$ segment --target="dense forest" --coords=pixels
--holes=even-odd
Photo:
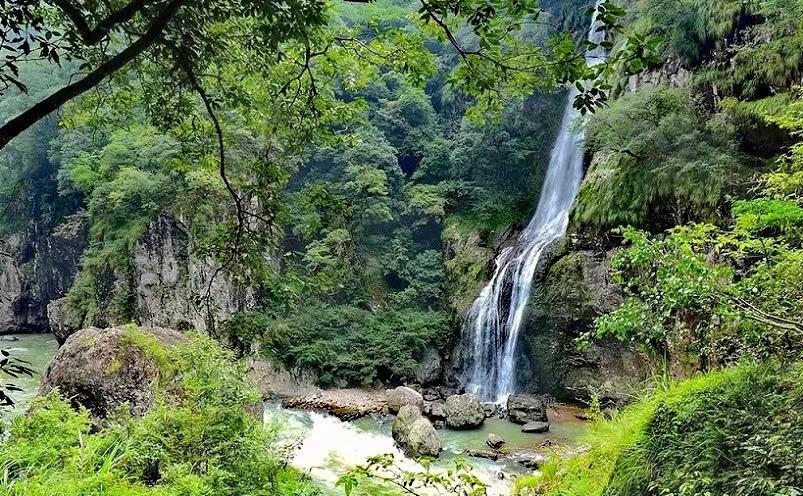
[[[3,352],[1,399],[9,414],[0,448],[0,493],[11,495],[316,495],[320,494],[599,495],[791,495],[803,493],[803,26],[802,0],[566,0],[186,1],[0,1],[0,324],[0,334],[52,333],[60,346],[46,370],[38,370],[10,344]],[[292,438],[293,415],[304,409],[327,414],[305,418],[308,437],[332,418],[359,435],[366,419],[398,448],[395,457],[377,449],[352,464],[327,460],[327,477],[299,461],[312,443]],[[573,149],[584,175],[569,205],[553,222],[566,223],[531,253],[532,230],[567,164],[560,143]],[[500,401],[470,379],[472,369],[499,366],[477,350],[496,349],[514,377]],[[499,438],[514,423],[543,437]],[[22,378],[34,375],[32,399],[19,404]],[[507,334],[489,335],[478,315],[496,319]],[[481,448],[457,443],[478,428]],[[501,307],[483,303],[494,291]]]

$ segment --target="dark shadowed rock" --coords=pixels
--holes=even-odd
[[[549,431],[550,425],[548,422],[533,421],[535,422],[529,422],[523,425],[521,430],[525,433],[544,433]]]
[[[436,384],[441,379],[442,373],[442,358],[436,349],[429,347],[424,351],[423,355],[418,364],[415,371],[415,375],[416,381],[424,385]]]
[[[428,417],[432,419],[439,420],[445,420],[446,416],[445,411],[445,403],[442,401],[433,401],[431,402],[425,402],[423,413]]]
[[[420,411],[422,411],[424,407],[424,399],[422,395],[413,389],[405,386],[400,386],[392,390],[387,390],[387,402],[388,410],[392,413],[398,413],[403,406],[410,405],[415,406]]]
[[[446,422],[447,426],[453,429],[470,429],[479,427],[484,423],[485,417],[485,411],[478,397],[470,394],[463,394],[450,396],[446,401],[445,408]]]
[[[626,402],[631,396],[633,389],[652,376],[652,365],[648,357],[634,346],[611,339],[592,342],[586,349],[578,350],[576,339],[593,328],[594,321],[617,308],[623,302],[623,290],[615,283],[610,264],[616,250],[581,250],[575,248],[561,253],[556,253],[544,279],[535,287],[528,307],[522,338],[522,355],[517,366],[521,386],[525,392],[547,393],[560,400],[587,402],[596,397],[604,404]]]
[[[408,456],[418,458],[426,456],[437,457],[442,449],[442,443],[435,429],[428,419],[424,417],[419,409],[411,404],[402,406],[392,424],[392,435],[402,451]]]
[[[125,404],[134,416],[142,416],[153,406],[155,399],[155,384],[169,366],[158,352],[186,340],[180,332],[163,328],[150,328],[118,327],[105,329],[95,328],[83,329],[69,336],[49,365],[40,391],[43,395],[56,388],[76,406],[86,407],[93,419],[101,421]]]
[[[512,395],[508,398],[507,407],[510,421],[515,423],[522,424],[535,421],[542,422],[547,422],[546,404],[541,396],[520,394],[518,395]]]
[[[501,437],[496,434],[492,433],[488,435],[486,443],[491,448],[496,450],[500,448],[505,444],[505,440]]]

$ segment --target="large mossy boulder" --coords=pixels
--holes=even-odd
[[[437,457],[442,449],[442,443],[432,423],[422,415],[421,410],[411,404],[402,406],[392,424],[392,437],[406,455],[413,458],[430,457]]]
[[[400,386],[387,392],[387,400],[388,410],[392,413],[398,413],[402,407],[408,405],[416,407],[420,411],[422,411],[424,407],[424,398],[420,393],[406,386]]]
[[[133,416],[143,416],[155,403],[157,382],[170,376],[171,365],[166,349],[186,341],[185,336],[178,331],[162,328],[138,328],[131,326],[102,329],[93,327],[78,331],[69,336],[49,365],[40,392],[45,394],[57,388],[64,397],[69,399],[74,407],[85,407],[95,421],[100,421],[117,412],[125,405]]]
[[[485,411],[480,400],[477,396],[469,394],[464,394],[460,395],[454,395],[447,398],[444,410],[446,418],[446,425],[453,429],[471,429],[480,427],[486,418]]]

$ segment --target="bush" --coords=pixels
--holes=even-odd
[[[259,401],[259,395],[247,387],[242,370],[234,365],[230,355],[209,339],[197,337],[188,344],[180,345],[168,352],[176,369],[171,384],[180,386],[181,395],[162,393],[159,403],[142,418],[132,418],[123,412],[103,430],[96,432],[87,412],[71,410],[68,402],[55,393],[36,399],[29,415],[17,417],[11,425],[8,439],[0,448],[0,463],[6,475],[0,483],[0,493],[12,496],[93,496],[178,496],[207,495],[224,496],[313,495],[319,493],[304,476],[286,467],[285,462],[270,452],[272,436],[246,409]]]
[[[687,91],[665,88],[643,89],[625,96],[595,114],[587,129],[587,147],[597,158],[581,188],[572,216],[577,224],[605,229],[627,224],[658,231],[689,220],[707,220],[715,217],[718,205],[741,176],[742,165],[733,130],[719,119],[713,118],[696,108]]]
[[[229,335],[252,337],[260,333],[261,352],[290,366],[296,366],[318,372],[321,385],[332,386],[336,379],[352,385],[369,385],[378,380],[389,383],[413,379],[418,359],[428,345],[447,345],[447,320],[443,314],[435,311],[397,310],[370,311],[350,306],[330,306],[318,303],[307,303],[300,312],[289,316],[278,316],[266,320],[263,313],[242,314],[226,325]],[[261,327],[261,332],[255,330]]]
[[[554,461],[542,469],[542,477],[520,485],[519,494],[570,495],[634,496],[727,494],[734,495],[797,495],[803,481],[803,469],[799,461],[803,455],[803,366],[757,365],[745,364],[670,385],[629,407],[611,420],[597,422],[588,436],[589,452],[562,462]]]

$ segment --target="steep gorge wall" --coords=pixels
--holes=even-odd
[[[250,287],[238,284],[229,272],[221,268],[221,262],[205,257],[197,257],[190,236],[179,220],[163,214],[150,225],[133,247],[129,270],[124,274],[115,272],[110,290],[119,298],[105,298],[109,302],[124,299],[129,307],[123,317],[111,302],[92,315],[77,315],[71,305],[69,297],[53,301],[48,308],[51,328],[62,343],[68,336],[80,328],[94,325],[111,326],[124,324],[132,321],[142,326],[171,328],[182,330],[195,329],[211,331],[237,313],[251,309],[256,305],[256,291]]]
[[[6,237],[3,241],[3,254],[0,258],[0,334],[24,332],[47,332],[50,328],[47,312],[48,303],[65,295],[69,289],[79,269],[80,258],[87,245],[87,228],[84,216],[76,214],[54,229],[45,223],[33,222],[23,231]]]

